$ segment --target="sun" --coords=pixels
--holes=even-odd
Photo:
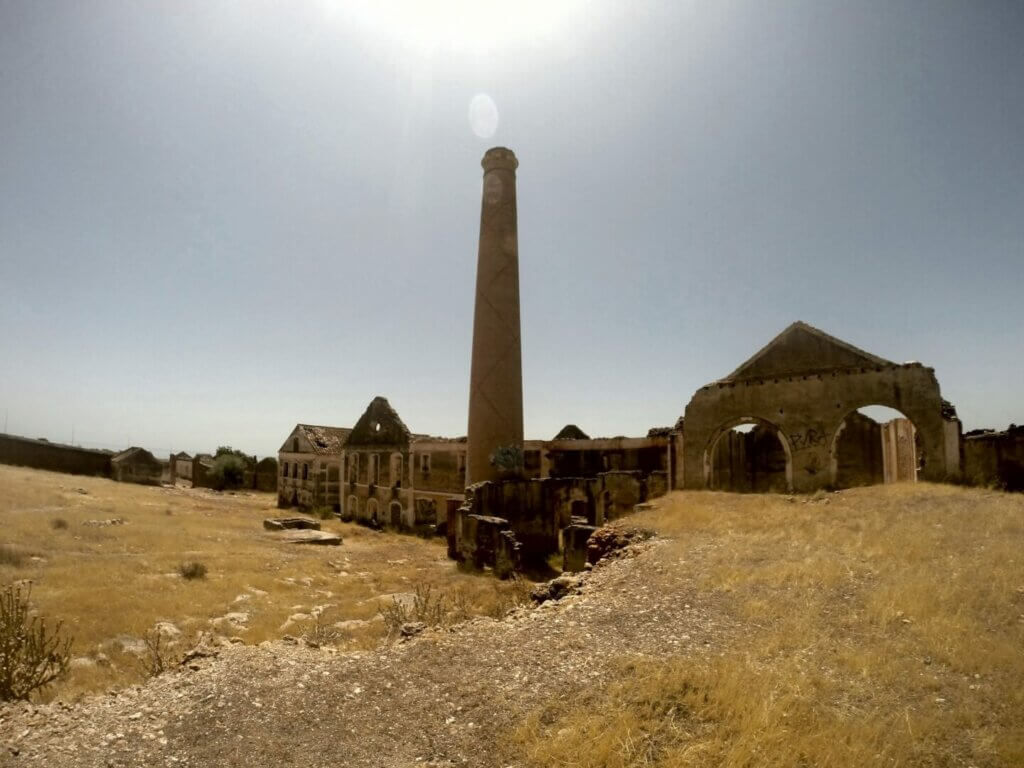
[[[396,40],[406,46],[426,51],[442,49],[482,53],[519,46],[536,46],[555,41],[585,19],[594,3],[583,0],[518,0],[512,3],[495,0],[330,0],[330,14],[349,18],[375,35]]]

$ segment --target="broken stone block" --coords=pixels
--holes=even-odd
[[[320,530],[321,526],[319,522],[308,518],[298,517],[292,517],[288,518],[270,518],[264,519],[263,524],[264,528],[270,530],[284,530],[289,529],[312,530]]]
[[[289,533],[282,539],[288,543],[299,544],[310,544],[334,546],[342,545],[342,538],[340,535],[313,530],[302,530]]]
[[[541,603],[551,600],[558,600],[567,595],[578,593],[583,583],[582,577],[568,574],[564,574],[548,582],[536,586],[531,592],[531,599],[537,603]]]

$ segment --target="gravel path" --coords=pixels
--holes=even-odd
[[[517,764],[497,757],[496,744],[530,712],[557,697],[571,696],[604,680],[612,665],[623,656],[710,652],[733,630],[717,606],[702,602],[694,587],[693,561],[679,562],[678,551],[657,540],[631,546],[621,557],[602,562],[587,575],[580,593],[511,614],[506,620],[476,619],[449,630],[430,630],[415,639],[373,652],[343,654],[280,643],[216,648],[214,656],[192,659],[190,666],[115,695],[92,697],[74,705],[13,705],[0,709],[0,766],[243,766],[250,768],[285,766],[484,766]]]

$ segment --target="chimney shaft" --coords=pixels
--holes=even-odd
[[[523,422],[516,190],[516,170],[518,163],[513,151],[497,146],[487,151],[481,161],[484,169],[474,319],[469,408],[466,485],[522,473]]]

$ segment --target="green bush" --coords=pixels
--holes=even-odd
[[[32,693],[48,685],[66,673],[70,659],[71,637],[62,637],[62,622],[58,622],[51,630],[42,617],[30,615],[29,601],[31,586],[8,585],[0,591],[0,701],[27,700]]]
[[[243,486],[246,463],[242,458],[235,454],[223,453],[215,459],[210,472],[210,479],[215,490],[237,489]]]

